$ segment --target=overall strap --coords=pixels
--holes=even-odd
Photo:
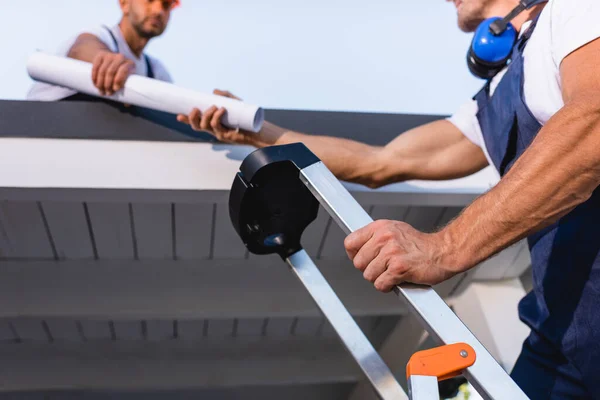
[[[155,78],[155,76],[149,57],[146,55],[144,55],[147,68],[147,77],[153,79]]]
[[[527,29],[521,36],[518,40],[516,47],[518,48],[518,50],[522,52],[526,44],[531,37],[535,29],[541,13],[540,13],[533,19],[530,25]]]

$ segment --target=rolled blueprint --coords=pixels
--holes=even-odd
[[[175,114],[183,114],[188,115],[194,107],[203,112],[213,105],[220,107],[224,107],[227,111],[223,118],[222,123],[231,128],[239,128],[257,133],[262,127],[264,120],[264,110],[259,107],[247,104],[241,101],[211,94],[206,94],[183,88],[169,83],[132,74],[127,80],[123,89],[109,96],[102,96],[94,85],[92,79],[92,64],[70,58],[51,55],[40,52],[36,52],[29,57],[27,64],[27,70],[31,78],[37,81],[68,88],[79,92],[120,102]]]

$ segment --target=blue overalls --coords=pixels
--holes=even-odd
[[[513,378],[531,399],[577,399],[600,398],[600,190],[596,190],[591,198],[556,223],[528,238],[533,270],[533,290],[519,304],[520,319],[531,328],[531,334],[524,343],[522,352],[512,373]],[[513,51],[510,64],[493,95],[489,96],[489,83],[475,96],[479,109],[477,117],[483,133],[484,142],[494,165],[501,175],[506,174],[531,143],[542,127],[525,104],[523,96],[524,73],[522,53],[538,21],[533,21],[532,25],[519,39]]]

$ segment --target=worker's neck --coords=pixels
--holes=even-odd
[[[547,3],[542,3],[522,12],[517,16],[511,22],[517,31],[520,31],[522,27],[526,22],[531,20],[540,14],[546,4]],[[489,14],[488,18],[500,16],[506,16],[516,7],[517,3],[515,0],[515,2],[505,3],[499,4],[495,7],[489,10]]]
[[[119,26],[122,34],[126,42],[133,53],[139,58],[142,54],[144,49],[148,43],[149,39],[141,37],[131,24],[124,18],[120,21]]]

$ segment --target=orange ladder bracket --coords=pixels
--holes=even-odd
[[[457,343],[446,345],[418,352],[413,355],[408,362],[406,371],[409,384],[409,394],[411,399],[418,400],[432,399],[439,395],[437,386],[437,382],[452,378],[459,375],[466,369],[473,365],[476,360],[476,354],[474,349],[466,343]]]

